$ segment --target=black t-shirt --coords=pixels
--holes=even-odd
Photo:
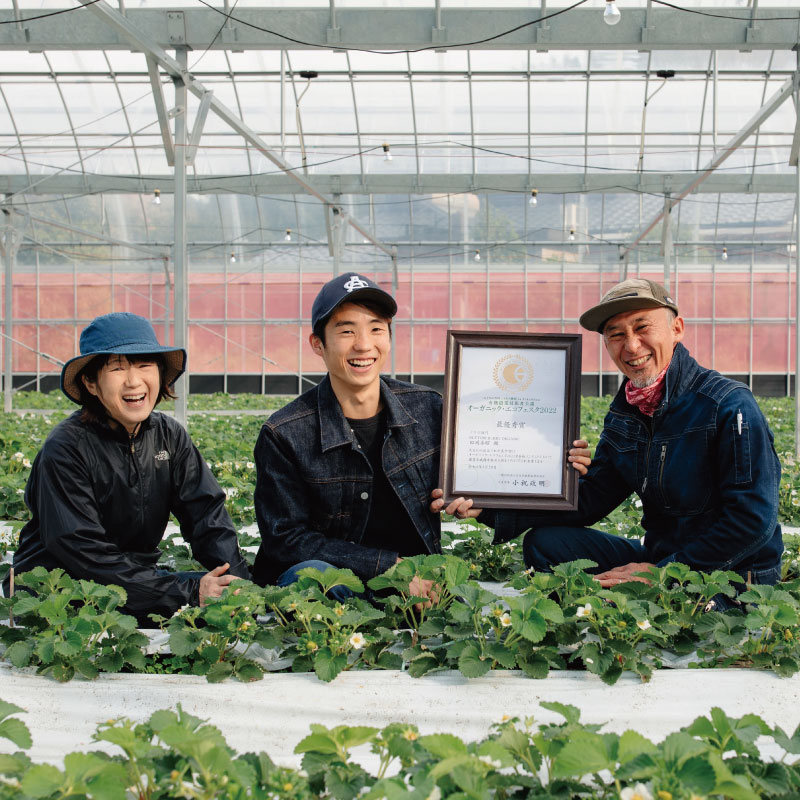
[[[364,537],[360,544],[370,547],[396,551],[402,556],[416,555],[424,552],[423,542],[414,527],[405,508],[397,496],[384,471],[381,456],[387,429],[386,409],[367,419],[347,419],[349,424],[362,451],[370,462],[373,474],[372,494],[370,512]]]

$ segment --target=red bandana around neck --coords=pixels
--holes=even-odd
[[[661,372],[653,383],[646,387],[640,388],[635,387],[629,380],[625,385],[625,393],[628,403],[638,408],[642,414],[652,417],[656,409],[662,400],[664,393],[664,386],[666,373],[669,367],[669,363]]]

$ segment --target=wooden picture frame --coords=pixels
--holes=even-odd
[[[566,460],[573,441],[578,438],[580,415],[581,335],[448,330],[439,482],[446,503],[460,496],[471,498],[477,508],[509,508],[555,510],[575,510],[578,504],[578,474]]]

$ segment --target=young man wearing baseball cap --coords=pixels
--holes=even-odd
[[[328,373],[320,383],[271,416],[263,426],[255,448],[256,475],[255,508],[262,541],[254,566],[254,578],[258,583],[286,585],[296,579],[297,571],[305,566],[349,568],[365,581],[393,566],[400,557],[440,551],[440,517],[428,508],[429,496],[438,479],[442,403],[440,395],[429,388],[380,376],[391,351],[391,322],[398,308],[393,297],[364,275],[347,272],[324,284],[313,304],[310,346],[324,363]],[[429,587],[417,586],[421,597]]]
[[[773,435],[749,388],[698,364],[681,342],[686,328],[675,302],[664,287],[646,279],[629,279],[613,287],[579,319],[583,328],[601,333],[608,353],[626,379],[610,406],[592,465],[580,481],[578,511],[552,515],[497,511],[493,517],[498,538],[510,538],[531,527],[523,546],[527,565],[548,572],[553,565],[585,557],[597,562],[597,578],[604,587],[614,586],[654,567],[677,561],[702,571],[733,570],[747,583],[775,584],[780,578],[781,530],[777,520],[780,465],[773,446]],[[635,492],[642,502],[644,541],[617,536],[590,528]],[[461,498],[448,505],[448,512],[478,517],[469,500]],[[720,610],[730,605],[730,599],[718,595],[714,602]]]

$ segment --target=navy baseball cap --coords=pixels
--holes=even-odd
[[[377,304],[384,310],[386,318],[393,318],[397,312],[397,304],[392,296],[367,277],[357,273],[348,272],[338,276],[323,285],[314,301],[312,308],[312,330],[318,334],[336,308],[346,302],[359,303],[370,301]]]

